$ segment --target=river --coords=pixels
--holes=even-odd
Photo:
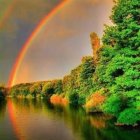
[[[112,119],[111,121],[109,116],[101,114],[87,114],[84,109],[67,106],[55,105],[49,103],[43,100],[39,99],[34,100],[28,99],[7,99],[7,101],[3,102],[0,101],[0,140],[140,140],[140,129],[133,129],[114,127]]]

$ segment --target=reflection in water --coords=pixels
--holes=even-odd
[[[107,120],[110,120],[111,118],[111,116],[102,114],[103,113],[96,113],[98,114],[90,115],[89,114],[89,119],[92,126],[99,129],[102,128],[106,128],[107,126]]]
[[[4,118],[6,110],[6,101],[4,100],[0,100],[0,120]]]
[[[46,105],[42,102],[44,101],[36,100],[31,100],[23,99],[19,100],[13,99],[12,101],[10,100],[8,101],[9,107],[8,105],[10,112],[11,110],[13,111],[10,116],[13,123],[13,127],[17,136],[18,139],[25,140],[46,140],[44,139],[56,140],[57,138],[67,140],[74,140],[74,138],[70,129],[69,129],[65,126],[64,122],[55,119],[52,115],[48,109],[47,111]]]
[[[140,138],[140,134],[138,129],[133,130],[118,128],[119,127],[114,127],[112,122],[110,121],[109,120],[109,116],[106,116],[102,114],[91,115],[87,114],[86,113],[82,108],[75,108],[67,106],[55,105],[53,105],[45,101],[37,99],[32,100],[26,99],[8,99],[8,101],[7,105],[9,113],[5,113],[5,118],[9,116],[13,126],[14,131],[12,132],[13,136],[17,135],[15,139],[22,140],[75,140],[126,140],[130,140],[134,139],[137,140]],[[8,133],[9,130],[5,129],[4,131]],[[2,111],[2,108],[0,108],[0,115]],[[4,105],[3,108],[5,108]],[[10,140],[10,136],[9,139]]]

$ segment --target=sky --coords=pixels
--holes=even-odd
[[[14,84],[22,83],[26,82],[43,81],[60,78],[70,73],[70,70],[79,65],[83,56],[92,55],[92,51],[90,41],[90,32],[96,32],[101,38],[103,34],[104,24],[111,24],[109,18],[113,4],[112,0],[68,0],[65,5],[54,14],[51,19],[46,22],[44,26],[41,30],[37,35],[29,47],[21,63],[16,75]],[[53,10],[56,6],[62,2],[62,0],[31,0],[33,1],[25,0],[0,0],[0,83],[7,83],[8,81],[11,70],[20,51],[27,40],[42,19]]]

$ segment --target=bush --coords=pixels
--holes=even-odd
[[[78,105],[79,96],[77,92],[73,91],[75,92],[70,93],[69,96],[69,100],[70,104],[75,106]]]
[[[34,96],[35,98],[37,94],[41,94],[42,86],[41,84],[37,83],[35,84],[33,84],[30,88],[30,94]]]
[[[105,102],[106,96],[102,94],[102,93],[101,89],[100,91],[97,91],[91,95],[87,98],[87,102],[86,102],[85,106],[88,112],[88,110],[91,112],[101,112],[101,107],[104,102]]]
[[[52,83],[50,82],[49,82],[44,85],[42,90],[43,94],[49,95],[54,94],[55,91]]]
[[[102,105],[102,108],[103,112],[116,116],[118,116],[118,114],[119,114],[121,110],[122,104],[121,98],[117,95],[111,95],[111,96],[107,98],[106,102]]]
[[[79,105],[84,105],[86,102],[86,97],[83,93],[82,95],[79,95],[78,104]]]
[[[61,94],[63,92],[62,85],[62,80],[56,80],[54,84],[54,87],[55,93]]]
[[[135,109],[136,108],[128,108],[126,109],[122,112],[120,114],[118,118],[117,123],[119,123],[129,125],[133,125],[137,123],[139,120],[140,122],[140,111]]]

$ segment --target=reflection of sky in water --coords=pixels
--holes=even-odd
[[[16,135],[15,137],[14,132],[12,124],[8,115],[8,110],[6,108],[6,102],[1,102],[1,99],[0,102],[0,140],[17,140]]]
[[[13,102],[9,102],[9,106],[8,107],[10,112],[10,116],[13,126],[15,132],[18,138],[18,139],[27,140],[42,140],[47,139],[54,140],[59,139],[70,140],[74,140],[74,138],[70,129],[67,128],[64,122],[60,120],[56,120],[55,118],[50,117],[50,116],[46,110],[41,107],[44,107],[39,105],[40,109],[33,108],[35,107],[31,102],[28,109],[26,106],[25,108],[21,105],[23,104],[17,105],[18,104],[13,104]]]

